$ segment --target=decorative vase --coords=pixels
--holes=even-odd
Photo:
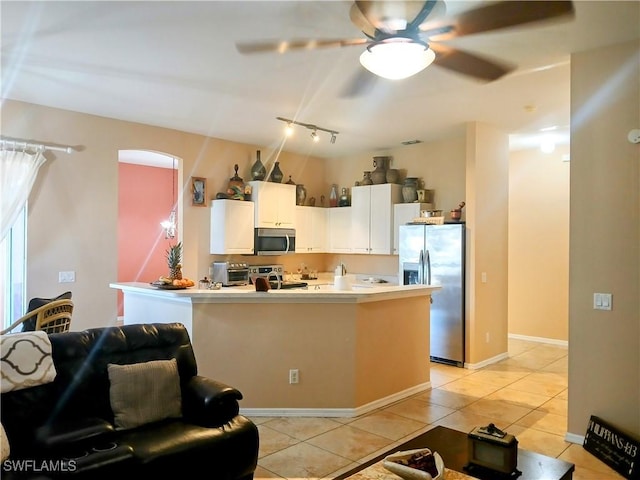
[[[289,175],[289,178],[287,182],[285,183],[287,184],[296,185],[294,181],[293,182],[292,177],[293,176]]]
[[[269,178],[269,181],[275,183],[281,183],[283,178],[283,174],[281,170],[280,171],[279,163],[277,160],[274,164],[274,166]]]
[[[411,203],[417,201],[418,197],[417,193],[418,181],[418,177],[407,177],[404,182],[402,189],[402,194],[404,203]]]
[[[399,170],[397,169],[387,169],[386,174],[386,182],[389,183],[393,184],[397,184],[399,179]]]
[[[336,207],[338,204],[338,195],[337,190],[338,186],[334,183],[331,187],[329,198],[329,206],[332,207]]]
[[[338,204],[339,207],[343,207],[350,206],[350,204],[349,197],[347,192],[347,188],[342,188],[342,189]]]
[[[296,205],[303,206],[304,206],[307,194],[306,189],[303,184],[297,184],[296,187]]]
[[[373,183],[372,179],[371,178],[371,171],[364,171],[364,174],[363,179],[361,183],[361,185],[372,185]]]
[[[251,166],[251,172],[252,180],[257,181],[263,181],[266,175],[266,170],[265,166],[261,163],[261,151],[257,149],[256,155],[256,159],[255,163]]]
[[[374,184],[382,184],[386,183],[386,172],[389,163],[390,157],[382,156],[373,157],[373,164],[376,168],[371,174],[371,178]]]

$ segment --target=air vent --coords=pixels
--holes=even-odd
[[[413,140],[410,140],[401,142],[402,145],[411,145],[415,144],[422,143],[422,141],[417,139]]]

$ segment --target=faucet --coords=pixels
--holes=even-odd
[[[270,283],[271,281],[272,275],[275,275],[275,280],[276,278],[277,285],[276,289],[281,289],[282,284],[280,275],[276,272],[275,271],[271,271],[267,276],[267,279]]]

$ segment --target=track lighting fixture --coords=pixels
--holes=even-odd
[[[293,126],[291,122],[288,122],[286,127],[285,129],[285,133],[288,137],[293,135]]]
[[[328,129],[312,124],[305,123],[281,117],[276,117],[276,119],[284,122],[287,124],[285,128],[285,133],[287,136],[291,136],[293,132],[293,125],[298,125],[306,128],[312,131],[311,133],[311,137],[314,142],[319,142],[320,138],[318,134],[318,131],[326,132],[330,134],[330,143],[335,144],[337,138],[338,132],[334,130]]]

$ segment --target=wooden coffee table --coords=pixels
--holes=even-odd
[[[467,433],[440,426],[438,426],[387,453],[422,448],[429,448],[433,451],[437,451],[442,457],[446,468],[445,480],[466,480],[470,478],[476,478],[482,480],[494,480],[498,478],[494,472],[483,472],[475,470],[468,472],[464,469],[468,463],[468,452]],[[517,469],[522,473],[516,477],[512,476],[513,480],[571,480],[575,469],[574,464],[519,448],[518,452]],[[367,463],[364,469],[337,478],[347,478],[351,480],[388,480],[399,478],[382,467],[383,455]]]

